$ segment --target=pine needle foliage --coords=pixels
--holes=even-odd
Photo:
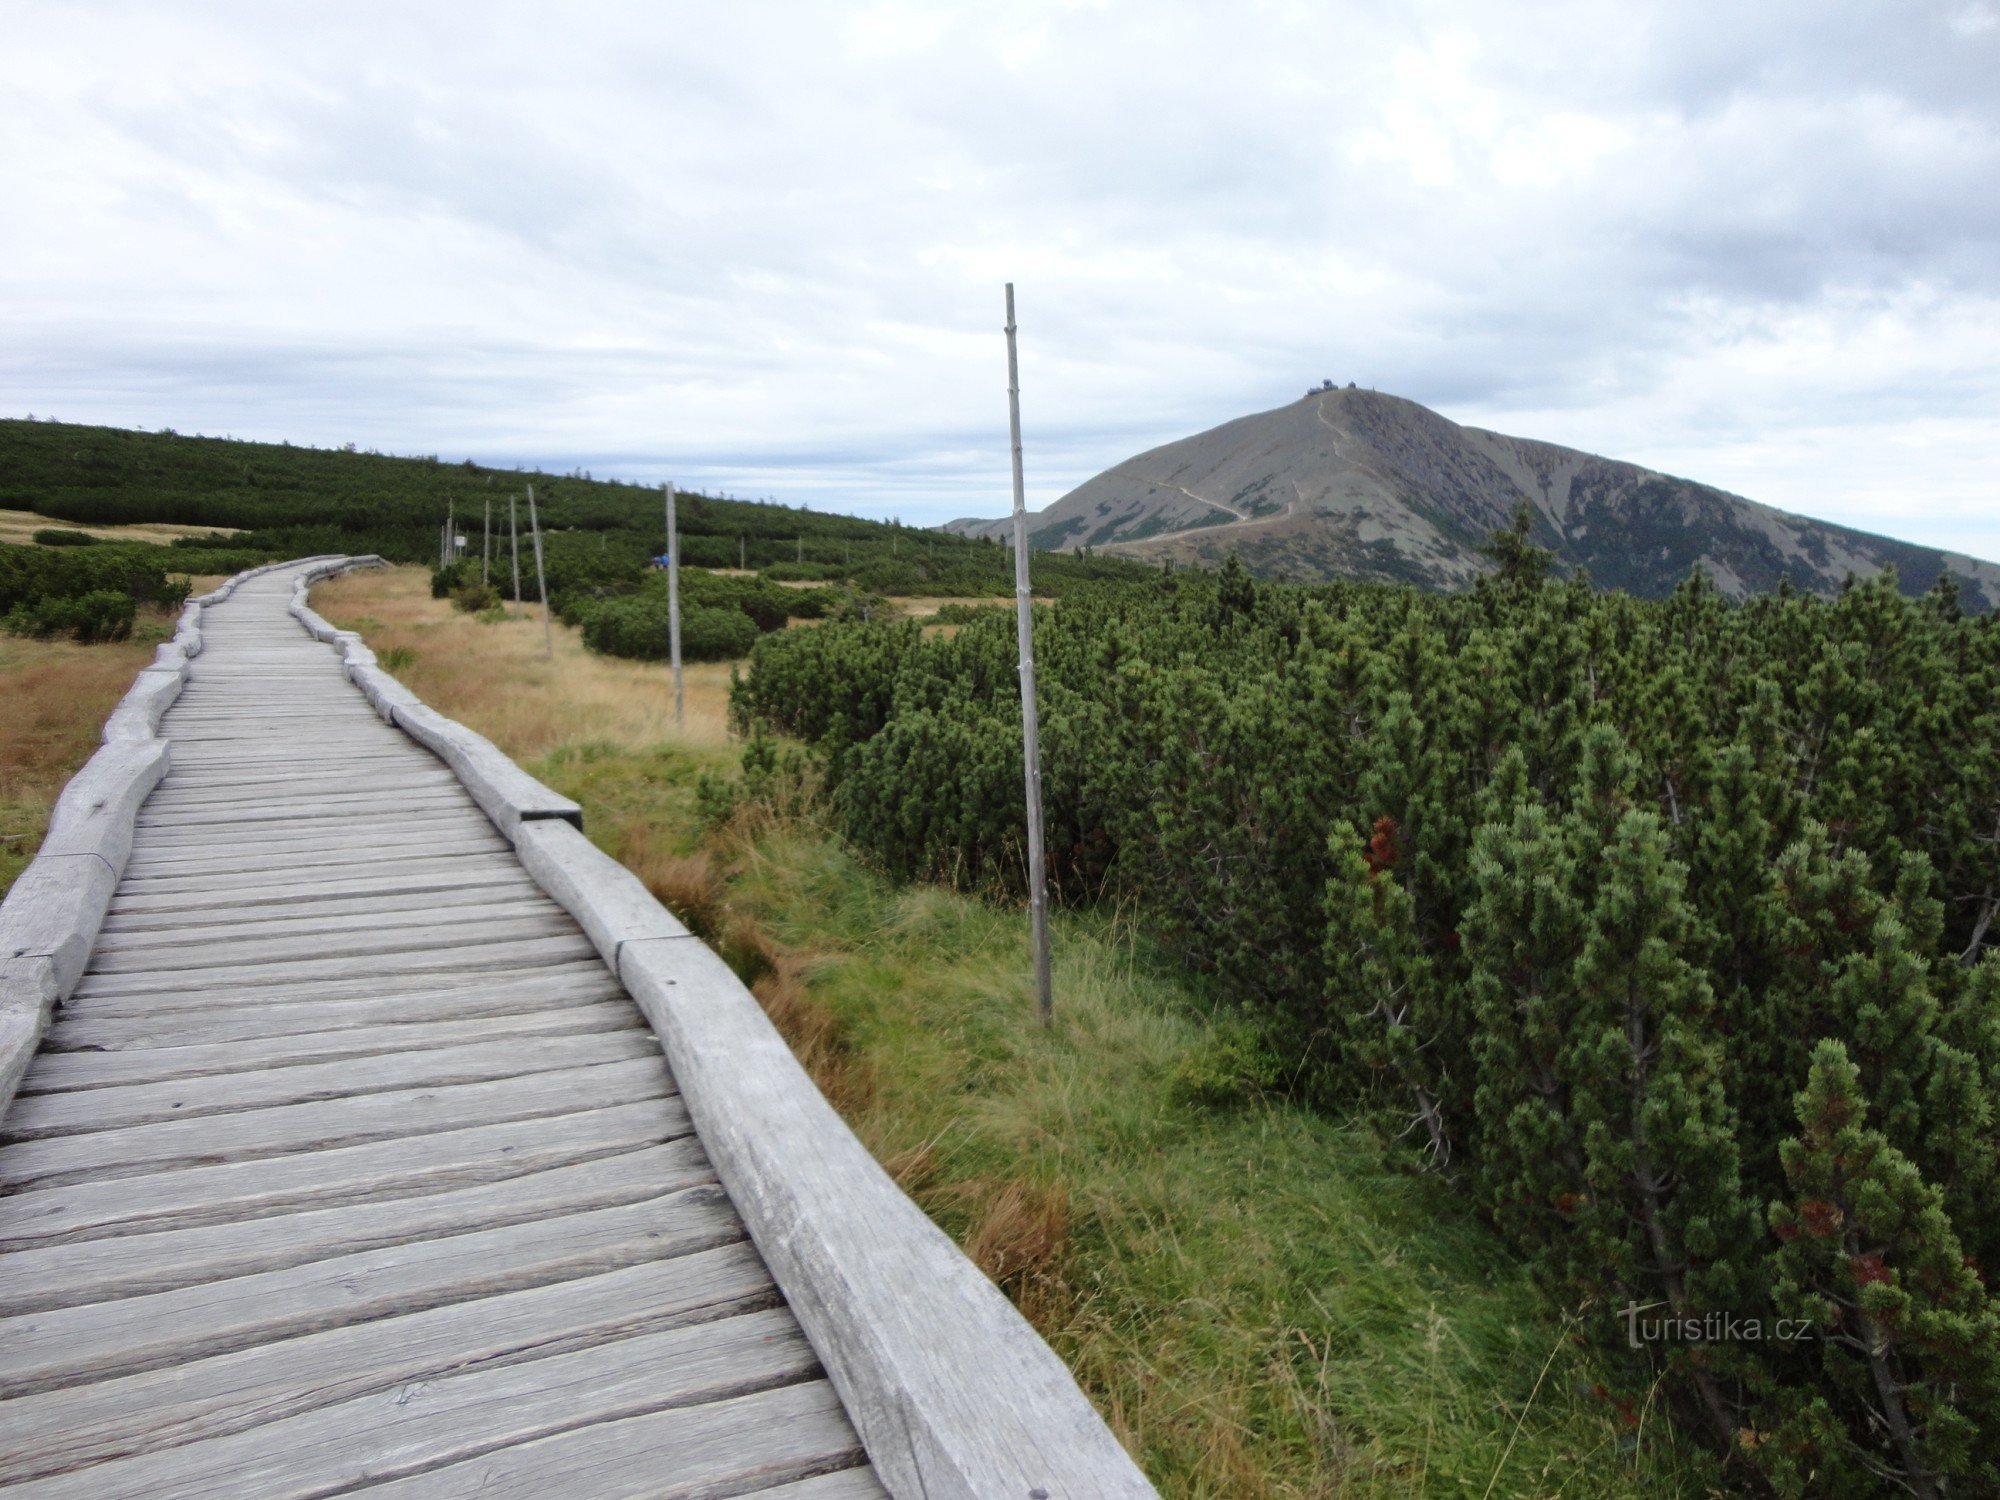
[[[1376,585],[1289,586],[1225,572],[1078,587],[1035,616],[1051,873],[1063,900],[1120,902],[1242,1006],[1263,1041],[1261,1076],[1305,1102],[1378,1109],[1425,1167],[1463,1188],[1598,1339],[1622,1382],[1612,1401],[1657,1401],[1721,1455],[1740,1485],[1799,1495],[1993,1494],[1995,1331],[1981,1279],[2000,1253],[2000,628],[1941,590],[1906,599],[1886,575],[1824,599],[1785,591],[1733,606],[1699,572],[1659,602],[1547,577],[1523,531],[1496,541],[1514,565],[1456,597]],[[944,637],[858,621],[765,636],[733,701],[739,724],[782,729],[816,746],[843,831],[885,869],[1008,895],[1024,878],[1014,622],[997,612]],[[1671,1322],[1674,1338],[1631,1339],[1623,1307]],[[1854,1244],[1811,1228],[1830,1203]],[[1782,1318],[1807,1329],[1788,1341],[1768,1336]]]

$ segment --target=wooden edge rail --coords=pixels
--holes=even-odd
[[[1051,1349],[998,1289],[891,1179],[827,1102],[739,978],[660,904],[640,880],[590,842],[572,819],[538,800],[505,806],[528,785],[554,798],[485,740],[429,709],[381,670],[352,633],[336,631],[301,605],[301,623],[342,649],[349,674],[382,716],[443,757],[514,846],[531,878],[578,922],[650,1021],[717,1172],[853,1419],[879,1477],[896,1500],[1134,1500],[1156,1494]]]
[[[296,563],[278,563],[247,570],[184,605],[171,640],[162,644],[104,723],[101,747],[59,794],[43,844],[0,903],[0,1116],[8,1109],[54,1011],[77,985],[131,851],[138,809],[171,766],[169,743],[158,736],[159,723],[185,684],[189,663],[201,650],[200,614],[208,604],[229,598],[245,579]],[[380,558],[311,558],[313,577],[380,561]]]

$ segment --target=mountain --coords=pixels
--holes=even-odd
[[[1592,454],[1457,424],[1410,400],[1350,387],[1313,389],[1302,399],[1139,454],[1092,478],[1031,518],[1032,546],[1216,564],[1233,551],[1259,575],[1311,580],[1349,578],[1407,582],[1438,589],[1462,588],[1493,565],[1477,550],[1525,498],[1534,513],[1533,540],[1601,584],[1645,596],[1663,596],[1699,562],[1724,592],[1737,598],[1777,587],[1787,577],[1796,588],[1831,593],[1849,572],[1865,578],[1894,565],[1906,592],[1921,592],[1945,570],[1955,575],[1969,609],[2000,605],[2000,566],[1789,514],[1712,487]],[[964,535],[1008,537],[1008,521],[961,520],[945,528]]]

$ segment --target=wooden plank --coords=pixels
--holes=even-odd
[[[505,851],[504,841],[470,830],[407,853],[363,849],[315,855],[310,864],[345,879],[365,870],[390,875],[441,870],[447,860],[495,859]],[[125,873],[132,891],[141,894],[160,889],[185,889],[210,876],[235,877],[263,874],[278,880],[296,876],[301,862],[296,856],[289,860],[281,854],[267,859],[249,860],[227,854],[151,865]]]
[[[29,1249],[0,1256],[0,1317],[151,1294],[282,1269],[321,1259],[631,1204],[714,1182],[712,1169],[696,1141],[682,1140],[452,1191],[262,1216],[250,1220]]]
[[[139,831],[130,868],[137,873],[158,864],[218,854],[238,860],[240,869],[254,862],[265,863],[291,849],[302,855],[347,847],[385,849],[420,848],[438,841],[488,833],[482,821],[462,810],[450,809],[433,813],[412,813],[408,818],[382,817],[365,820],[345,816],[319,819],[300,819],[295,828],[279,823],[247,829],[238,827],[230,831],[207,831],[192,825],[184,832]]]
[[[371,787],[368,795],[343,796],[326,793],[306,794],[302,788],[273,788],[260,796],[234,800],[194,798],[164,802],[150,801],[137,826],[141,829],[164,833],[197,828],[228,828],[246,833],[271,823],[315,823],[344,818],[395,818],[407,813],[453,812],[481,816],[459,789],[418,785],[394,788]]]
[[[810,1379],[817,1361],[786,1312],[762,1309],[689,1328],[637,1336],[546,1359],[432,1381],[411,1383],[235,1434],[93,1466],[10,1491],[19,1500],[209,1500],[218,1494],[255,1495],[261,1500],[309,1500],[424,1471],[587,1424],[711,1402]]]
[[[866,1458],[836,1395],[825,1382],[816,1380],[714,1403],[592,1425],[371,1487],[372,1500],[544,1500],[552,1494],[588,1495],[597,1500],[705,1500],[708,1496],[750,1493],[788,1481],[859,1466]]]
[[[559,1115],[220,1165],[191,1167],[149,1175],[34,1190],[0,1197],[0,1251],[213,1224],[271,1214],[457,1189],[684,1138],[692,1129],[678,1100],[666,1096]]]
[[[0,904],[0,962],[37,957],[49,959],[56,973],[59,992],[67,993],[82,975],[100,924],[108,909],[118,877],[104,859],[92,854],[40,855],[29,862]]]
[[[553,820],[522,825],[515,837],[516,851],[529,874],[562,908],[576,915],[600,954],[615,969],[619,949],[628,941],[687,937],[687,929],[655,899],[641,880],[590,842],[578,828]]]
[[[594,1004],[466,1020],[362,1026],[209,1044],[170,1044],[118,1050],[66,1050],[46,1044],[21,1084],[22,1095],[46,1094],[229,1074],[465,1044],[626,1030],[645,1030],[638,1009],[622,997]]]
[[[404,864],[430,861],[443,856],[504,856],[506,849],[492,830],[461,824],[430,828],[410,828],[393,832],[347,825],[305,833],[291,841],[197,842],[175,845],[141,845],[125,874],[141,890],[151,889],[157,881],[185,882],[189,879],[295,879],[302,870],[343,867],[394,869]]]
[[[546,902],[514,912],[495,913],[479,908],[450,918],[426,910],[408,914],[416,920],[389,924],[368,918],[349,918],[280,934],[205,935],[184,932],[181,942],[150,935],[98,941],[92,954],[90,972],[98,976],[195,968],[214,968],[291,961],[303,951],[332,950],[345,963],[379,956],[577,934],[577,926],[567,913]]]
[[[871,1465],[852,1468],[755,1491],[760,1500],[889,1500],[888,1493],[878,1481]]]
[[[321,938],[337,932],[369,932],[378,928],[410,928],[452,919],[452,911],[482,921],[531,916],[552,910],[573,928],[577,925],[568,913],[553,907],[530,885],[496,897],[491,890],[439,890],[421,902],[410,902],[406,896],[365,896],[354,902],[317,902],[245,916],[212,912],[200,923],[182,916],[141,924],[128,916],[106,916],[93,951],[100,956],[152,946],[184,946],[242,938]]]
[[[569,993],[561,985],[581,984],[578,994],[598,995],[598,986],[612,982],[594,953],[534,963],[522,962],[505,971],[490,972],[473,969],[401,976],[385,973],[348,973],[333,979],[296,979],[235,989],[204,990],[200,988],[132,994],[72,995],[65,1006],[64,1017],[76,1019],[166,1019],[172,1012],[209,1012],[226,1009],[370,999],[387,996],[501,990],[526,982],[547,987],[553,1004]],[[302,1029],[325,1029],[329,1022]]]
[[[338,1327],[416,1312],[718,1247],[744,1238],[744,1230],[719,1187],[694,1187],[637,1203],[329,1258],[278,1270],[151,1294],[0,1319],[0,1344],[9,1352],[0,1369],[0,1399],[160,1368]]]
[[[227,772],[182,764],[166,777],[145,811],[167,813],[195,810],[207,806],[232,808],[249,806],[278,797],[296,797],[304,801],[340,805],[359,796],[363,785],[369,793],[384,795],[406,792],[430,795],[455,792],[460,789],[438,778],[449,774],[431,766],[380,764],[354,770],[345,765],[320,767],[295,766],[288,775],[278,776],[270,764],[261,769],[243,768]]]
[[[73,993],[82,1001],[97,996],[126,996],[280,985],[292,980],[310,980],[334,974],[351,974],[356,966],[338,952],[286,960],[204,966],[191,964],[180,968],[86,975]],[[393,951],[371,957],[365,968],[371,976],[404,977],[440,972],[470,973],[507,970],[524,964],[575,959],[595,952],[581,933],[492,941],[440,951]]]
[[[402,868],[319,879],[273,877],[257,881],[248,876],[190,883],[178,891],[163,883],[147,889],[124,884],[113,898],[107,920],[143,913],[175,915],[218,909],[235,912],[353,898],[428,897],[447,892],[520,887],[526,877],[517,862],[488,858],[472,858],[445,862],[436,870]]]
[[[772,1305],[777,1297],[761,1262],[747,1242],[705,1252],[277,1342],[186,1364],[0,1403],[0,1483],[16,1482],[118,1457],[222,1436],[393,1387],[509,1365]]]
[[[346,1059],[21,1097],[0,1124],[0,1142],[21,1142],[51,1139],[374,1094],[523,1078],[559,1070],[658,1057],[656,1044],[645,1030],[627,1030],[519,1039],[503,1039],[380,1054],[362,1065]]]
[[[451,767],[476,802],[511,840],[523,822],[554,817],[581,824],[580,806],[529,775],[482,736],[420,704],[411,707],[398,706],[394,712],[395,725],[430,750]]]
[[[44,957],[0,958],[0,1116],[5,1112],[32,1061],[62,991],[53,961]]]
[[[133,813],[169,768],[168,746],[160,740],[120,740],[102,746],[65,786],[54,805],[39,856],[82,854],[100,857],[115,873],[122,872],[131,847]]]
[[[511,976],[428,976],[409,985],[385,985],[381,980],[341,981],[337,992],[326,986],[257,991],[248,1004],[204,995],[95,1000],[67,1007],[50,1029],[44,1046],[60,1051],[173,1047],[408,1023],[440,1022],[584,1008],[612,1000],[629,1001],[595,959],[528,970]]]
[[[167,1169],[253,1159],[570,1112],[599,1104],[662,1097],[674,1090],[663,1061],[643,1058],[487,1082],[374,1094],[0,1145],[0,1188],[10,1189],[139,1175]]]

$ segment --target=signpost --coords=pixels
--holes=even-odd
[[[530,517],[534,556],[545,627],[545,658],[553,661],[552,628],[548,603],[542,541],[540,533],[532,486],[528,485],[526,489]]]
[[[675,721],[677,730],[684,729],[684,706],[678,578],[678,556],[676,504],[676,490],[672,483],[663,484],[667,543],[667,562],[669,605],[669,634],[670,656],[674,688]]]
[[[511,492],[508,497],[508,519],[512,560],[512,570],[514,603],[518,609],[522,602],[516,499]]]
[[[1007,283],[1005,292],[1011,447],[1019,676],[1021,689],[1031,921],[1039,1019],[1046,1026],[1052,1023],[1052,980],[1048,925],[1038,725],[1032,631],[1032,606],[1019,399],[1019,384],[1013,283]]]

